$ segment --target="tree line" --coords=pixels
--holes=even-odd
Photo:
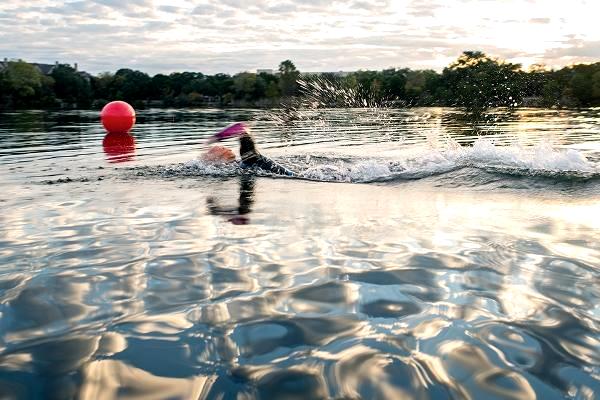
[[[151,76],[141,71],[125,69],[93,76],[77,71],[69,65],[57,65],[46,76],[35,65],[22,61],[9,61],[0,72],[0,108],[8,109],[29,108],[100,108],[109,101],[118,99],[127,101],[137,107],[153,106],[160,107],[246,106],[270,107],[277,106],[290,100],[309,99],[314,107],[427,106],[455,106],[472,108],[533,106],[548,107],[580,107],[600,105],[600,63],[574,65],[551,71],[540,65],[535,65],[524,71],[519,64],[510,63],[476,51],[466,51],[440,73],[432,70],[388,69],[381,71],[360,71],[348,73],[301,74],[290,60],[282,61],[276,74],[243,72],[233,75],[224,74],[206,75],[199,72],[181,72]]]

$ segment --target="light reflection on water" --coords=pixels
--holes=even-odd
[[[90,122],[72,126],[69,122],[38,123],[39,135],[2,139],[3,184],[0,243],[0,397],[17,398],[493,398],[594,398],[600,391],[600,276],[600,197],[593,192],[578,196],[578,185],[566,192],[546,178],[532,190],[522,188],[534,181],[512,177],[495,190],[474,190],[427,179],[386,185],[329,183],[241,176],[171,176],[143,175],[133,179],[108,163],[102,150],[102,132]],[[199,125],[194,132],[171,131],[164,114],[146,116],[149,126],[140,125],[134,165],[166,164],[195,158],[202,137],[223,124],[222,119],[244,119],[250,116],[204,112],[192,119]],[[324,148],[304,124],[319,123],[327,128],[329,121],[307,121],[289,129],[308,131],[290,136],[291,146],[278,148],[275,132],[260,131],[266,153],[284,156],[289,152],[321,151],[331,145],[337,151],[351,140],[358,141],[352,152],[382,138],[353,136],[352,129],[368,131],[361,123],[347,124],[349,134],[334,133]],[[581,146],[593,160],[597,116],[574,128],[563,121],[532,112],[532,126],[512,125],[506,136],[524,136],[522,130],[533,130],[528,140],[541,141],[546,133],[535,126],[557,125],[556,146]],[[102,176],[108,177],[50,185],[38,183],[50,176]],[[427,135],[419,133],[392,143],[404,146],[428,142]],[[31,131],[13,121],[8,125],[16,137]],[[174,112],[174,119],[186,120],[186,112]],[[41,113],[36,118],[55,120],[56,116]],[[453,132],[459,143],[472,139]],[[10,152],[20,145],[21,155]]]

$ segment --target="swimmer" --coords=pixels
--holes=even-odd
[[[296,176],[294,172],[278,164],[272,160],[260,154],[257,149],[253,139],[246,125],[242,123],[236,123],[219,132],[209,139],[209,143],[213,143],[234,137],[238,137],[240,144],[240,157],[239,166],[244,169],[257,169],[279,175],[290,176]],[[235,157],[232,151],[222,146],[213,146],[202,158],[204,161],[216,163],[229,163],[236,162]]]

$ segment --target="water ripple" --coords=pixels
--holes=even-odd
[[[597,180],[587,168],[598,162],[597,129],[598,110],[520,110],[509,115],[496,109],[485,122],[469,123],[455,109],[416,109],[373,113],[368,110],[314,111],[292,124],[267,120],[256,111],[178,110],[141,112],[135,155],[123,165],[113,164],[101,150],[102,135],[94,112],[12,114],[0,120],[0,164],[8,172],[2,175],[0,254],[0,398],[55,398],[376,399],[414,398],[425,399],[489,398],[594,399],[600,391],[600,231]],[[236,168],[211,169],[195,160],[207,135],[234,120],[250,120],[263,151],[304,171],[331,174],[335,181],[372,182],[364,185],[241,176]],[[478,143],[474,134],[495,140]]]

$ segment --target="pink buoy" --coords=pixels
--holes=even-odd
[[[131,130],[135,123],[136,119],[135,111],[131,105],[123,101],[114,101],[105,105],[100,114],[102,124],[107,131],[112,134],[122,134],[127,133]]]

